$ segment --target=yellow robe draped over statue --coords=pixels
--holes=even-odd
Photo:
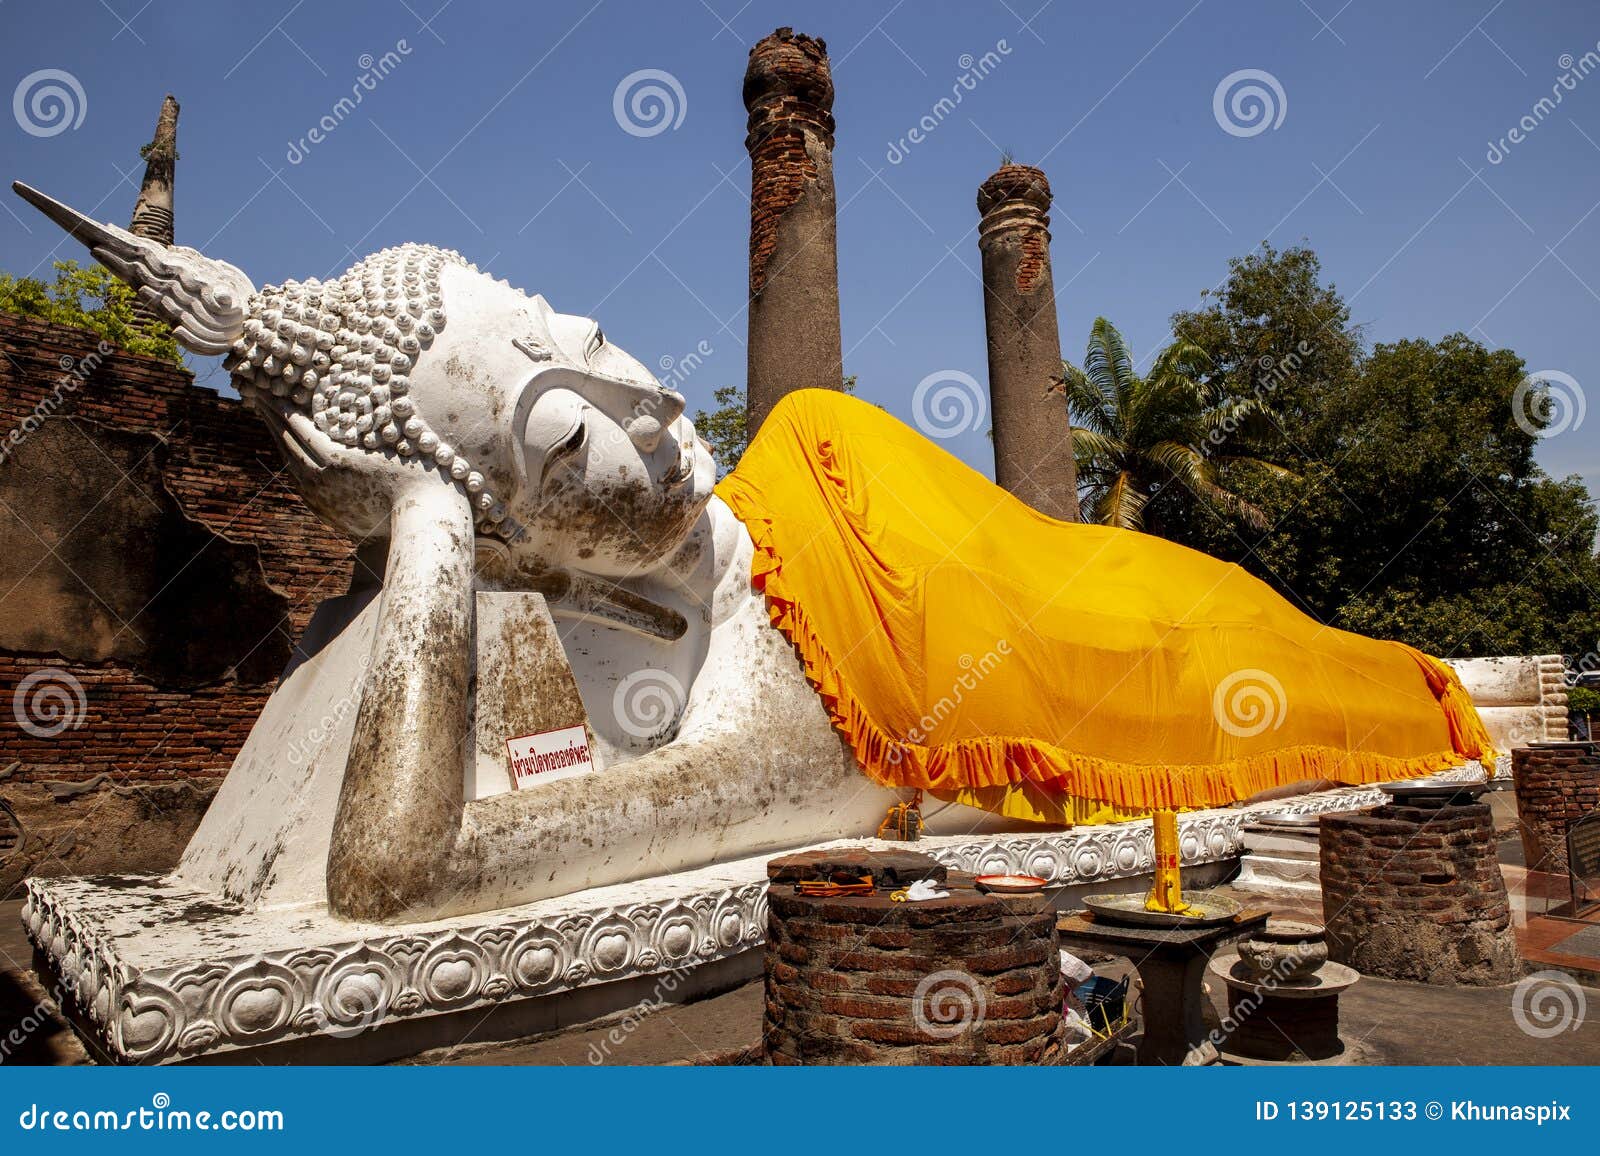
[[[1015,817],[1061,823],[1109,821],[1167,808],[1214,807],[1310,778],[1353,784],[1413,777],[1492,757],[1488,735],[1450,667],[1410,647],[1321,626],[1241,568],[1145,533],[1055,520],[1036,512],[889,414],[834,390],[791,393],[772,411],[738,466],[717,491],[749,529],[756,548],[752,579],[764,592],[772,622],[797,646],[809,678],[867,774],[887,786],[915,787]]]

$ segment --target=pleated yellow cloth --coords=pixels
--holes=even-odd
[[[716,490],[750,531],[756,547],[752,579],[765,594],[772,622],[797,646],[809,678],[867,774],[886,785],[920,788],[1015,817],[1054,823],[1110,822],[1158,809],[1218,806],[1310,778],[1353,784],[1413,777],[1492,757],[1491,743],[1463,687],[1447,665],[1408,646],[1323,627],[1242,569],[1148,534],[1058,521],[1037,513],[895,418],[835,390],[792,393],[771,413],[738,467]]]

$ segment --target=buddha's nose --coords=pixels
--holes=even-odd
[[[681,394],[663,389],[657,394],[639,403],[624,427],[632,443],[643,453],[648,454],[656,450],[665,431],[684,411],[686,400]]]

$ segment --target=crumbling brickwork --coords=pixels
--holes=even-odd
[[[778,244],[778,225],[784,214],[799,201],[807,186],[815,181],[818,167],[807,149],[806,132],[797,125],[791,123],[773,128],[750,146],[753,177],[749,267],[749,292],[754,297],[760,295],[766,285],[768,264]]]
[[[1513,775],[1525,863],[1531,869],[1565,875],[1568,869],[1566,838],[1568,828],[1579,819],[1600,809],[1600,744],[1585,742],[1560,742],[1521,747],[1512,751]]]
[[[750,293],[757,296],[765,286],[767,265],[778,242],[778,222],[818,177],[818,166],[807,143],[814,140],[827,154],[832,150],[834,122],[831,112],[833,92],[825,42],[781,28],[752,49],[743,92],[749,114],[746,144],[752,163],[750,258]]]
[[[1507,892],[1497,864],[1491,810],[1483,803],[1438,806],[1384,805],[1369,813],[1324,816],[1320,821],[1320,851],[1324,914],[1330,957],[1365,974],[1440,985],[1498,985],[1519,975],[1520,961],[1511,926]]]
[[[1058,964],[1055,914],[1042,895],[1001,897],[974,890],[970,877],[948,876],[949,898],[910,903],[893,901],[891,889],[912,876],[884,885],[873,895],[818,898],[798,894],[784,859],[770,865],[769,917],[766,968],[765,1053],[773,1064],[1053,1064],[1063,1059],[1063,982]],[[871,868],[875,853],[860,851],[860,863],[842,873]],[[895,851],[886,855],[899,860],[927,858]],[[846,852],[831,851],[831,865],[839,867]]]
[[[23,826],[24,848],[0,864],[0,895],[25,871],[158,869],[176,856],[209,796],[244,741],[317,603],[348,589],[353,547],[309,512],[292,488],[265,428],[240,402],[195,385],[188,373],[166,362],[109,349],[83,331],[0,314],[0,595],[0,790]],[[174,816],[167,837],[132,838],[131,823]],[[68,819],[73,840],[42,836]],[[157,785],[188,784],[169,800]]]
[[[748,428],[752,436],[773,405],[786,393],[797,388],[839,388],[843,379],[837,279],[836,205],[831,159],[835,124],[832,116],[833,88],[825,42],[782,27],[752,48],[742,91],[748,115],[746,145],[751,161],[751,210],[749,279]]]

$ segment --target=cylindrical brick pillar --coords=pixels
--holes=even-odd
[[[749,115],[746,143],[752,171],[748,328],[747,431],[752,438],[770,410],[787,393],[800,388],[841,388],[843,378],[838,287],[835,190],[832,169],[833,89],[825,42],[782,27],[751,49],[742,92]]]
[[[1547,742],[1512,750],[1513,777],[1525,864],[1530,869],[1564,875],[1568,870],[1566,838],[1568,828],[1578,819],[1600,808],[1600,744],[1585,742]]]
[[[1042,894],[1005,897],[978,892],[967,877],[951,875],[929,857],[910,852],[875,852],[845,848],[785,857],[769,863],[769,919],[766,961],[765,1054],[772,1064],[966,1064],[1011,1065],[1054,1064],[1064,1059],[1063,982],[1059,967],[1054,913]],[[879,886],[872,894],[823,898],[801,894],[794,884],[801,878],[851,878],[870,872]],[[923,876],[940,881],[951,892],[947,898],[915,902],[894,902],[891,891]]]
[[[1386,804],[1368,813],[1327,814],[1320,821],[1321,876],[1326,937],[1331,958],[1369,975],[1441,985],[1499,985],[1518,977],[1522,968],[1511,925],[1507,893],[1496,859],[1492,816],[1487,804],[1415,803]]]
[[[1065,521],[1079,517],[1068,411],[1062,398],[1046,395],[1060,372],[1061,352],[1050,259],[1049,212],[1052,194],[1044,172],[1032,166],[1005,164],[983,183],[976,198],[981,217],[979,236],[982,264],[996,482],[1041,512]]]

